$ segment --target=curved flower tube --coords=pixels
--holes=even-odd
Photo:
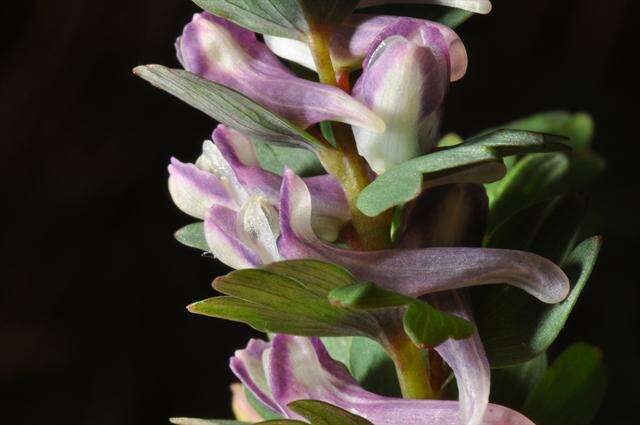
[[[570,286],[568,278],[560,268],[547,259],[527,252],[497,249],[463,248],[396,249],[375,251],[358,251],[342,249],[320,240],[313,231],[310,220],[311,195],[303,180],[290,171],[286,169],[283,182],[280,209],[280,226],[281,236],[278,241],[279,252],[285,259],[311,258],[342,265],[363,281],[368,281],[412,297],[418,297],[429,293],[480,285],[506,283],[520,288],[542,301],[548,303],[556,303],[566,298]]]
[[[399,21],[410,21],[425,28],[429,28],[439,32],[448,45],[451,74],[451,81],[456,81],[463,77],[466,71],[468,60],[466,50],[458,35],[450,28],[444,25],[426,20],[402,17],[378,15],[355,14],[347,18],[343,24],[336,29],[331,44],[331,56],[334,67],[340,70],[354,70],[360,68],[371,47],[385,29],[395,24]],[[272,52],[280,57],[299,64],[311,70],[316,70],[312,54],[307,44],[297,40],[265,35],[265,42]]]
[[[205,220],[205,235],[211,252],[224,263],[235,268],[253,267],[281,259],[276,246],[276,240],[279,234],[278,210],[282,176],[261,169],[252,141],[244,135],[223,125],[219,125],[213,134],[213,142],[207,140],[203,146],[203,153],[195,164],[185,164],[173,158],[169,167],[169,191],[176,205],[184,212],[197,218]],[[315,231],[325,240],[335,240],[342,226],[350,220],[349,208],[340,185],[329,175],[310,177],[306,181],[314,199],[312,218]]]
[[[384,122],[365,106],[348,94],[337,88],[299,78],[278,61],[265,45],[257,40],[254,33],[216,16],[205,12],[195,15],[176,42],[177,55],[185,69],[211,81],[233,88],[278,114],[305,128],[321,121],[339,121],[377,131],[384,131]]]
[[[361,0],[358,4],[358,8],[364,8],[382,5],[399,4],[422,4],[446,6],[465,10],[476,13],[485,14],[489,13],[491,11],[492,7],[490,0]]]
[[[455,401],[401,399],[382,396],[363,390],[342,364],[332,359],[319,338],[306,338],[278,334],[269,343],[253,339],[245,350],[239,350],[230,361],[231,368],[247,388],[265,405],[277,413],[289,418],[300,418],[286,406],[293,401],[304,399],[313,399],[328,402],[365,418],[377,425],[394,425],[400,423],[407,425],[429,424],[452,425],[467,424],[459,414],[459,403]],[[502,406],[490,404],[478,424],[487,425],[534,425],[531,421],[519,413]]]

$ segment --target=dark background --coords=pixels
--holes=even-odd
[[[190,220],[172,206],[166,188],[166,165],[171,154],[188,161],[196,158],[200,144],[215,126],[211,120],[132,76],[129,69],[138,64],[153,63],[176,65],[172,43],[196,7],[186,0],[85,1],[87,0],[2,2],[0,98],[3,221],[1,236],[0,337],[0,401],[3,424],[164,424],[169,416],[229,417],[227,360],[235,348],[243,347],[250,333],[245,326],[188,315],[183,306],[213,294],[208,283],[225,268],[172,240],[172,232]],[[638,141],[633,130],[638,125],[636,97],[632,96],[638,75],[636,33],[639,2],[619,0],[495,0],[493,14],[472,19],[459,30],[470,52],[470,68],[465,80],[454,85],[448,102],[445,128],[466,134],[539,111],[557,108],[591,111],[598,123],[596,150],[608,159],[608,172],[594,190],[591,225],[606,237],[598,267],[557,345],[584,340],[602,347],[611,369],[611,388],[597,421],[601,424],[633,424],[640,420],[639,404],[634,394],[640,381],[636,265],[638,249]]]

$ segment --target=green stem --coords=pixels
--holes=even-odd
[[[403,329],[399,329],[391,335],[386,335],[386,349],[394,363],[400,386],[403,398],[412,399],[436,399],[437,395],[432,388],[428,371],[428,364],[422,352],[405,333]]]
[[[360,240],[362,248],[366,250],[374,250],[386,248],[391,246],[390,234],[391,212],[386,212],[376,217],[369,217],[365,215],[357,208],[356,201],[361,191],[371,182],[364,158],[360,156],[357,150],[352,130],[348,125],[340,123],[333,123],[333,131],[339,151],[328,150],[322,153],[320,158],[327,171],[339,181],[345,192],[352,216],[352,222]],[[309,44],[321,82],[328,85],[339,87],[330,54],[330,33],[321,29],[312,30],[309,36]]]

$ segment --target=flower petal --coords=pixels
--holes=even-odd
[[[252,268],[263,264],[260,257],[237,236],[236,231],[238,213],[231,209],[221,206],[214,205],[206,214],[204,229],[206,241],[213,255],[220,261],[230,267],[236,269]]]
[[[230,208],[234,208],[236,204],[234,197],[229,193],[228,189],[218,177],[208,172],[204,171],[192,164],[185,164],[172,157],[171,162],[168,168],[170,176],[169,179],[169,192],[175,204],[184,212],[192,216],[203,220],[207,212],[212,205],[221,205]]]
[[[246,202],[238,213],[236,219],[236,234],[239,240],[243,242],[247,247],[260,257],[261,263],[266,264],[282,260],[279,254],[276,240],[279,234],[278,217],[277,212],[274,208],[267,204],[265,200],[259,196],[254,196]]]
[[[463,425],[481,425],[489,402],[490,388],[490,366],[480,337],[476,332],[472,337],[462,340],[449,339],[435,348],[442,358],[451,368],[455,374],[458,387],[461,420]],[[457,315],[467,320],[474,321],[462,293],[458,291],[449,291],[429,295],[427,299],[432,305],[447,313]]]
[[[426,26],[416,20],[404,18],[385,28],[377,37],[366,59],[363,73],[354,87],[353,94],[378,114],[386,123],[385,133],[376,133],[357,127],[354,132],[359,153],[364,157],[375,172],[381,174],[393,166],[407,161],[431,150],[438,137],[444,99],[448,90],[450,76],[449,43],[438,28]]]
[[[490,12],[492,8],[490,0],[361,0],[358,4],[358,8],[372,7],[374,6],[390,4],[426,4],[446,6],[457,8],[473,12],[475,13],[486,14]]]
[[[360,68],[372,45],[380,43],[377,39],[379,34],[388,27],[395,24],[399,21],[405,21],[409,20],[420,26],[437,29],[448,43],[452,82],[460,79],[465,73],[467,66],[467,55],[463,44],[457,34],[450,28],[444,25],[426,20],[382,15],[353,14],[335,31],[331,47],[331,56],[335,69],[354,70]],[[316,67],[308,44],[297,40],[271,36],[265,36],[265,42],[272,52],[281,57],[315,71]]]
[[[280,199],[280,188],[282,184],[282,176],[265,170],[260,167],[252,142],[244,135],[221,124],[213,133],[213,139],[225,159],[229,163],[238,179],[249,192],[258,194],[265,197],[272,205],[279,207]],[[314,230],[324,240],[333,241],[337,239],[339,231],[351,218],[349,207],[343,191],[339,183],[331,175],[323,175],[304,179],[312,195],[312,221]]]
[[[277,335],[272,339],[270,351],[265,351],[264,360],[264,371],[270,384],[271,396],[268,402],[273,402],[289,417],[298,418],[296,414],[287,408],[287,404],[300,399],[313,399],[327,402],[361,416],[378,425],[394,425],[400,423],[407,425],[415,425],[429,423],[441,425],[457,425],[461,424],[458,408],[459,403],[455,401],[413,400],[380,396],[366,391],[350,376],[344,365],[332,359],[319,338],[307,338],[284,335]],[[482,424],[487,425],[532,425],[532,422],[520,414],[502,406],[490,405]]]
[[[555,303],[565,299],[569,290],[569,282],[562,270],[550,261],[534,254],[518,251],[496,249],[466,248],[395,249],[365,252],[341,249],[318,239],[311,228],[310,213],[311,197],[305,183],[290,170],[286,169],[282,189],[280,215],[281,236],[278,243],[280,254],[286,259],[309,258],[327,261],[344,266],[363,281],[370,281],[387,288],[410,296],[417,297],[428,293],[479,285],[506,283],[522,289],[544,302]]]
[[[265,45],[257,40],[255,34],[226,20],[207,13],[196,14],[176,43],[179,58],[185,69],[217,83],[233,88],[278,114],[305,128],[320,121],[338,121],[379,131],[384,131],[384,122],[366,107],[343,91],[337,88],[299,78],[281,64]]]
[[[264,368],[264,361],[266,356],[268,358],[271,348],[271,344],[261,340],[255,339],[251,339],[245,349],[236,351],[235,356],[230,359],[230,368],[234,373],[242,382],[256,397],[260,401],[275,412],[285,414],[273,399],[266,372]]]

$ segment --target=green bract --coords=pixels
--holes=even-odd
[[[502,158],[508,156],[539,152],[559,151],[569,149],[562,143],[565,138],[538,133],[515,130],[498,130],[488,134],[471,139],[461,144],[439,150],[421,157],[413,159],[392,168],[380,176],[363,191],[358,199],[357,205],[362,212],[370,216],[374,216],[390,208],[401,205],[416,198],[422,191],[424,187],[453,183],[486,183],[498,180],[504,176],[506,171]]]
[[[235,129],[258,137],[266,141],[305,148],[312,150],[324,147],[322,143],[304,130],[253,101],[244,95],[223,85],[209,81],[183,70],[175,70],[159,65],[148,65],[137,67],[135,73],[152,84],[164,90],[220,122],[224,123]]]

